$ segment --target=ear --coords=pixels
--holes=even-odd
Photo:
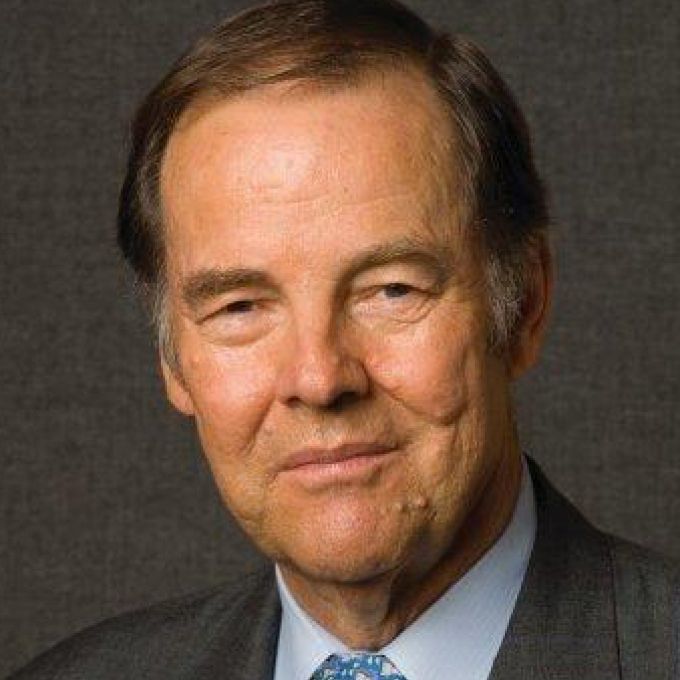
[[[166,391],[167,398],[174,407],[181,413],[187,416],[193,416],[195,412],[193,401],[181,374],[181,368],[178,366],[171,367],[161,351],[160,356],[161,369]]]
[[[510,377],[515,380],[532,367],[537,362],[543,342],[552,303],[554,278],[553,259],[549,244],[545,237],[541,237],[532,249],[529,259],[525,294],[522,307],[522,316],[510,350]]]

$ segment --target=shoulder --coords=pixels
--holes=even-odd
[[[680,568],[677,563],[652,551],[597,529],[561,494],[553,487],[533,461],[529,461],[534,486],[537,514],[537,532],[532,557],[525,581],[525,606],[522,620],[527,630],[535,629],[536,612],[544,612],[544,630],[540,633],[555,646],[558,640],[568,646],[574,658],[607,658],[609,666],[617,669],[621,678],[653,677],[658,678],[680,677]]]
[[[656,600],[663,600],[670,604],[673,597],[677,598],[680,585],[680,565],[675,561],[643,547],[612,535],[604,534],[612,561],[612,567],[616,585],[621,589],[620,594],[629,597],[644,597],[640,602],[649,601],[650,597]]]
[[[605,535],[610,554],[617,626],[622,669],[626,678],[626,669],[635,667],[641,658],[653,660],[662,668],[674,668],[680,672],[680,566],[676,562],[620,538]]]
[[[245,620],[254,611],[262,608],[264,601],[271,603],[275,587],[271,568],[265,568],[234,578],[208,590],[156,604],[144,609],[123,614],[86,629],[60,643],[40,656],[7,680],[75,680],[143,677],[148,678],[182,677],[189,667],[199,662],[218,636],[224,637],[224,632],[241,629]]]

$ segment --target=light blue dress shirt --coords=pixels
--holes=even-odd
[[[524,578],[535,538],[536,518],[533,488],[527,465],[523,459],[523,472],[520,492],[511,521],[497,541],[470,570],[380,652],[386,655],[408,680],[487,680],[504,636]],[[274,680],[308,680],[316,668],[331,654],[352,651],[313,620],[297,603],[288,590],[277,567],[277,582],[282,604],[282,618],[277,650]]]

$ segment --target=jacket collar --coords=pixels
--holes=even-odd
[[[192,680],[214,680],[218,678],[228,678],[232,680],[271,680],[273,671],[281,614],[281,610],[272,567],[268,565],[262,569],[244,578],[239,593],[233,598],[233,589],[229,590],[231,596],[216,604],[214,614],[206,625],[206,635],[211,637],[206,650],[201,656],[200,662],[191,674]]]
[[[489,680],[556,678],[578,678],[582,680],[614,680],[620,677],[617,647],[613,584],[610,555],[605,537],[592,527],[569,502],[552,487],[535,463],[529,460],[536,500],[537,518],[537,536],[524,583],[503,642]]]

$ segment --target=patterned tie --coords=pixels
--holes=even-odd
[[[314,673],[310,680],[406,680],[386,656],[377,654],[359,653],[335,654],[328,657]]]

